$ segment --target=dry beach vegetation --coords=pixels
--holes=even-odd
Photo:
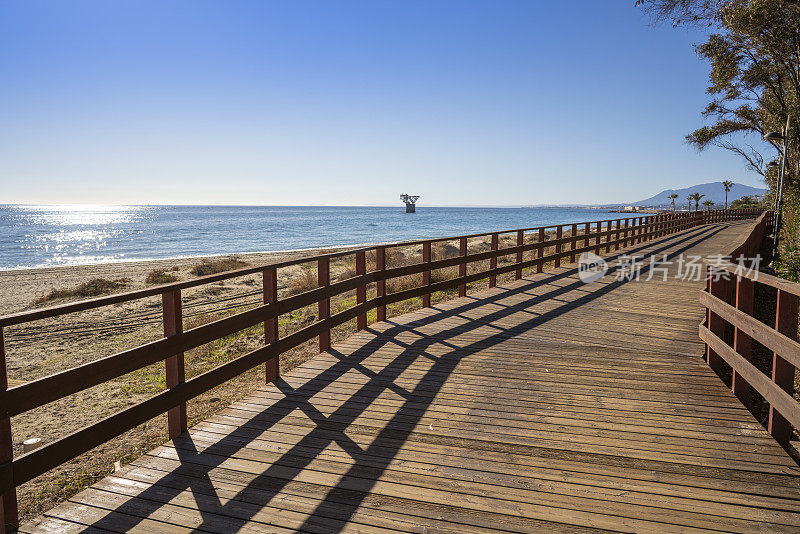
[[[46,376],[162,337],[161,299],[157,296],[7,328],[5,332],[8,371],[11,386]],[[127,291],[247,266],[255,266],[308,256],[331,250],[282,253],[245,254],[233,257],[193,258],[22,270],[0,271],[0,303],[5,314],[121,291]],[[12,418],[15,455],[22,454],[22,441],[35,436],[48,443],[165,389],[164,366],[158,363]],[[113,471],[115,463],[124,464],[168,440],[165,415],[146,423],[18,488],[22,519],[31,518]],[[192,328],[262,303],[262,276],[249,275],[188,289],[183,292],[184,328]],[[263,325],[258,325],[186,352],[186,378],[197,375],[263,345]],[[190,426],[245,396],[264,382],[263,367],[255,368],[187,403]],[[278,269],[279,298],[316,288],[317,284],[316,262]],[[316,321],[316,305],[279,317],[279,334],[283,336]],[[281,355],[281,371],[286,372],[318,353],[316,339]],[[421,245],[387,249],[387,268],[421,262]],[[331,280],[344,280],[356,275],[353,255],[331,260]],[[422,285],[421,273],[388,281],[386,290],[391,293]],[[435,243],[432,254],[435,260],[459,255],[458,240]],[[421,299],[415,298],[388,306],[387,316],[395,316],[421,307]],[[355,304],[355,292],[337,296],[331,303],[332,314]],[[333,344],[353,334],[356,323],[351,320],[332,331]],[[432,282],[456,278],[457,267],[431,271]],[[469,253],[489,250],[488,238],[470,238]],[[433,304],[455,297],[456,289],[432,295]],[[469,264],[468,274],[488,269],[488,261]],[[501,239],[500,248],[515,245],[515,238],[511,235]],[[367,270],[375,268],[375,252],[367,253]],[[470,284],[470,290],[488,286],[487,279]],[[514,255],[498,258],[501,266],[515,261]],[[513,278],[512,273],[498,277],[498,284]],[[376,321],[374,309],[368,316],[368,323]],[[374,284],[368,288],[368,298],[375,294]],[[538,240],[537,235],[526,236],[527,242]],[[525,259],[532,258],[535,251],[525,252]]]

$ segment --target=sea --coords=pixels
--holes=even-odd
[[[395,207],[166,206],[108,206],[0,205],[0,269],[5,270],[243,253],[296,250],[430,238],[559,224],[594,221],[620,217],[606,210],[577,208],[503,207],[417,207],[416,213],[406,214],[403,204]]]

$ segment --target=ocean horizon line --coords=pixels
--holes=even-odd
[[[265,208],[397,208],[404,209],[402,203],[387,204],[343,205],[313,204],[184,204],[152,203],[135,204],[119,203],[88,203],[84,204],[70,203],[0,203],[0,207],[53,207],[57,208],[78,207],[220,207]],[[554,208],[579,208],[594,209],[615,206],[631,205],[631,202],[620,202],[618,203],[590,204],[512,204],[506,205],[492,204],[488,205],[474,204],[454,204],[416,205],[417,209],[434,208],[481,208],[516,209],[535,208],[539,209]]]
[[[377,244],[434,239],[447,239],[459,236],[609,219],[613,208],[593,207],[422,207],[414,214],[406,214],[402,205],[387,207],[273,206],[120,205],[116,206],[34,205],[0,205],[0,270],[38,269],[64,266],[216,256],[287,252],[333,248],[339,249]]]

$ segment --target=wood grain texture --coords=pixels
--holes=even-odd
[[[732,249],[751,223],[731,223],[694,228],[610,254],[607,277],[584,285],[572,264],[417,311],[374,324],[149,453],[20,529],[24,532],[82,531],[197,532],[509,532],[666,531],[793,532],[800,530],[800,470],[705,363],[697,328],[704,311],[697,299],[703,282],[648,277],[649,255],[713,254]],[[644,255],[641,281],[615,280],[622,254]]]

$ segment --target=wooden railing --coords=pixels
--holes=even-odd
[[[747,402],[752,388],[760,394],[769,405],[768,431],[784,447],[788,446],[792,433],[792,427],[800,428],[800,404],[793,398],[795,369],[800,366],[800,344],[797,340],[798,328],[798,305],[800,301],[800,285],[758,271],[756,257],[764,237],[773,228],[773,213],[768,211],[759,218],[748,236],[730,255],[731,261],[709,264],[706,290],[701,295],[701,302],[706,308],[706,318],[700,326],[700,337],[706,344],[706,360],[711,368],[721,375],[723,360],[732,368],[731,388],[740,400]],[[768,325],[754,316],[754,291],[756,285],[770,286],[777,292],[776,304],[764,312],[775,320]],[[773,352],[771,376],[767,376],[751,362],[753,339]]]
[[[196,279],[14,314],[0,317],[0,489],[4,526],[12,528],[17,524],[16,487],[163,413],[167,413],[170,439],[187,430],[186,402],[191,399],[263,363],[267,383],[275,379],[279,374],[278,356],[317,336],[320,352],[330,348],[332,328],[356,318],[358,331],[367,327],[367,312],[375,309],[378,322],[386,319],[386,305],[421,296],[423,306],[430,306],[432,293],[457,288],[460,296],[466,295],[467,284],[488,278],[490,286],[495,286],[499,275],[513,272],[516,279],[521,279],[524,269],[536,267],[538,273],[551,261],[557,267],[568,258],[571,263],[583,252],[608,252],[708,223],[754,218],[760,213],[754,210],[673,213],[467,235],[463,236],[376,245],[200,277]],[[45,377],[9,388],[3,339],[3,328],[160,295],[162,299],[163,338]],[[166,390],[139,403],[14,459],[13,455],[10,418],[161,361],[165,362]],[[254,273],[263,275],[263,305],[187,330],[183,329],[181,291]],[[185,377],[184,352],[258,324],[264,323],[265,345],[186,381]],[[309,263],[317,263],[318,287],[286,298],[278,298],[277,269]],[[277,317],[317,303],[318,321],[279,339]],[[386,265],[387,248],[422,246],[422,263],[395,267]],[[356,276],[331,283],[330,260],[353,255]],[[387,280],[422,273],[422,285],[387,294]],[[432,261],[432,243],[459,241],[459,256]],[[331,315],[330,298],[352,291],[356,293],[356,305]],[[438,269],[458,267],[456,278],[432,283],[431,272]],[[490,250],[468,254],[468,239],[490,239]],[[489,261],[489,269],[467,274],[468,264]],[[375,252],[375,270],[367,272],[366,252]],[[514,246],[500,248],[501,236],[509,236]],[[375,283],[376,295],[367,300],[367,285]],[[499,267],[498,258],[513,256],[514,262]],[[525,251],[536,251],[533,259],[523,260]],[[537,237],[533,243],[525,237]]]

